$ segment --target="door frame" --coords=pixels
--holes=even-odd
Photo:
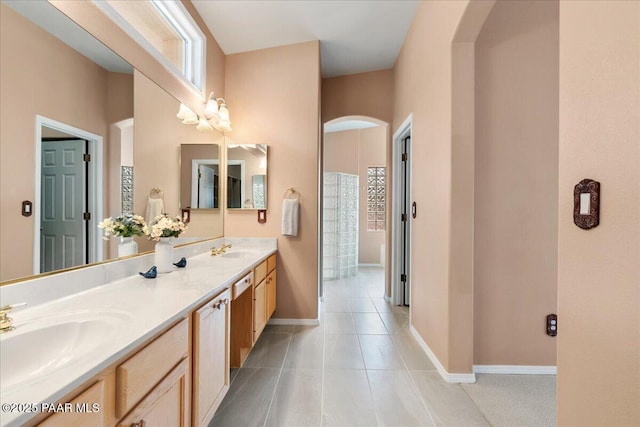
[[[88,224],[90,232],[88,236],[88,255],[87,264],[103,260],[102,232],[97,225],[103,214],[103,137],[58,121],[36,114],[35,121],[35,192],[34,201],[37,207],[34,212],[33,274],[40,274],[40,242],[41,202],[42,130],[42,126],[63,132],[88,141],[88,149],[91,159],[89,163],[87,179],[88,183],[87,189],[89,196],[87,202],[89,210],[92,214]]]
[[[401,219],[400,198],[402,194],[401,184],[402,180],[401,174],[402,168],[402,150],[401,145],[405,137],[412,135],[412,112],[398,128],[394,133],[392,139],[393,190],[392,193],[392,219],[391,258],[391,305],[403,305],[403,298],[402,283],[400,280],[400,272],[402,260],[402,252],[400,249],[402,245],[402,233],[399,226]],[[411,288],[411,217],[409,216],[407,220],[407,235],[409,250],[407,262],[407,279],[409,288]],[[407,166],[409,171],[407,179],[407,191],[410,196],[412,192],[411,155],[409,157]],[[410,301],[413,293],[409,292]]]

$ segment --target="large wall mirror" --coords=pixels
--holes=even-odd
[[[235,144],[229,143],[227,146],[227,208],[236,209],[267,209],[267,144]]]
[[[128,64],[46,1],[1,1],[0,6],[0,50],[2,69],[0,84],[0,180],[2,198],[0,221],[0,282],[27,276],[117,258],[116,240],[103,241],[97,224],[106,217],[132,212],[144,215],[151,189],[159,187],[164,191],[164,211],[172,215],[180,215],[179,187],[180,175],[178,161],[181,143],[186,141],[198,144],[222,144],[224,136],[217,132],[203,133],[183,124],[175,117],[179,102]],[[182,241],[187,242],[221,236],[223,228],[221,213],[193,215]],[[139,241],[140,252],[151,249],[152,245],[141,237]],[[31,202],[32,210],[23,210],[23,202]]]

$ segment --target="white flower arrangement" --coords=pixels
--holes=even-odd
[[[108,240],[110,236],[127,237],[140,236],[145,234],[144,230],[146,226],[145,220],[142,216],[131,214],[125,214],[115,218],[115,220],[110,217],[106,218],[98,224],[99,228],[104,229],[104,235],[103,239]]]
[[[161,238],[168,237],[177,237],[187,229],[187,227],[180,217],[171,218],[166,214],[155,217],[151,225],[145,226],[144,233],[149,240],[157,241]]]

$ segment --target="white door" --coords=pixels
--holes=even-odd
[[[41,160],[41,201],[40,205],[41,217],[40,273],[86,264],[85,220],[84,222],[86,181],[84,156],[87,144],[86,140],[76,140],[46,141],[42,140]]]
[[[212,208],[216,207],[214,204],[215,182],[215,172],[211,165],[200,164],[198,167],[199,184],[198,188],[199,194],[197,208]]]

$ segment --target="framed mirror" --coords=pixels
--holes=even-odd
[[[267,144],[227,144],[227,209],[267,209]]]
[[[180,208],[185,209],[219,209],[220,168],[219,149],[217,144],[181,144],[180,149]]]

